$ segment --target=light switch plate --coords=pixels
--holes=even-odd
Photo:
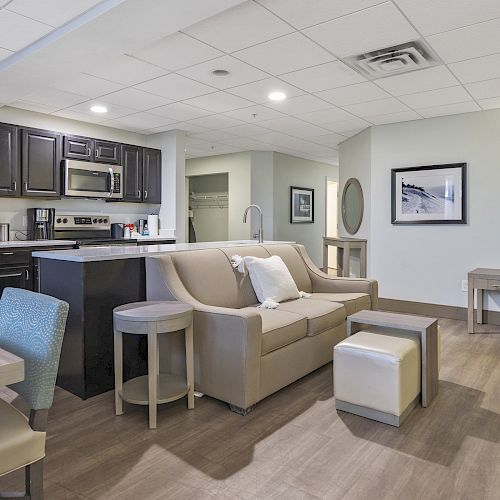
[[[27,227],[27,216],[22,216],[22,227],[25,228]]]
[[[464,292],[468,292],[468,280],[462,280],[461,285],[461,290]]]

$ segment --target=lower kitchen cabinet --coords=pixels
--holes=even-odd
[[[31,266],[7,267],[0,266],[0,296],[5,287],[10,287],[21,288],[31,290],[33,285],[32,278],[31,270]]]

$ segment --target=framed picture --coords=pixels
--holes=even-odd
[[[291,202],[290,223],[314,223],[314,189],[296,187],[292,186],[290,189],[291,195]]]
[[[408,168],[393,169],[391,181],[392,185],[392,224],[466,224],[466,163],[460,163],[450,164],[423,166]]]

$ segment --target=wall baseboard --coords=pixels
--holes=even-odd
[[[467,308],[463,307],[443,305],[384,298],[379,298],[379,309],[384,310],[403,313],[423,315],[434,317],[467,321]],[[500,325],[500,312],[483,310],[483,322],[496,325]]]

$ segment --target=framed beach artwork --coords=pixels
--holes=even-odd
[[[392,224],[466,224],[466,163],[456,163],[454,164],[435,165],[393,169],[391,178],[392,186]]]
[[[314,223],[314,189],[295,187],[293,185],[290,189],[291,196],[290,219],[291,223]]]

